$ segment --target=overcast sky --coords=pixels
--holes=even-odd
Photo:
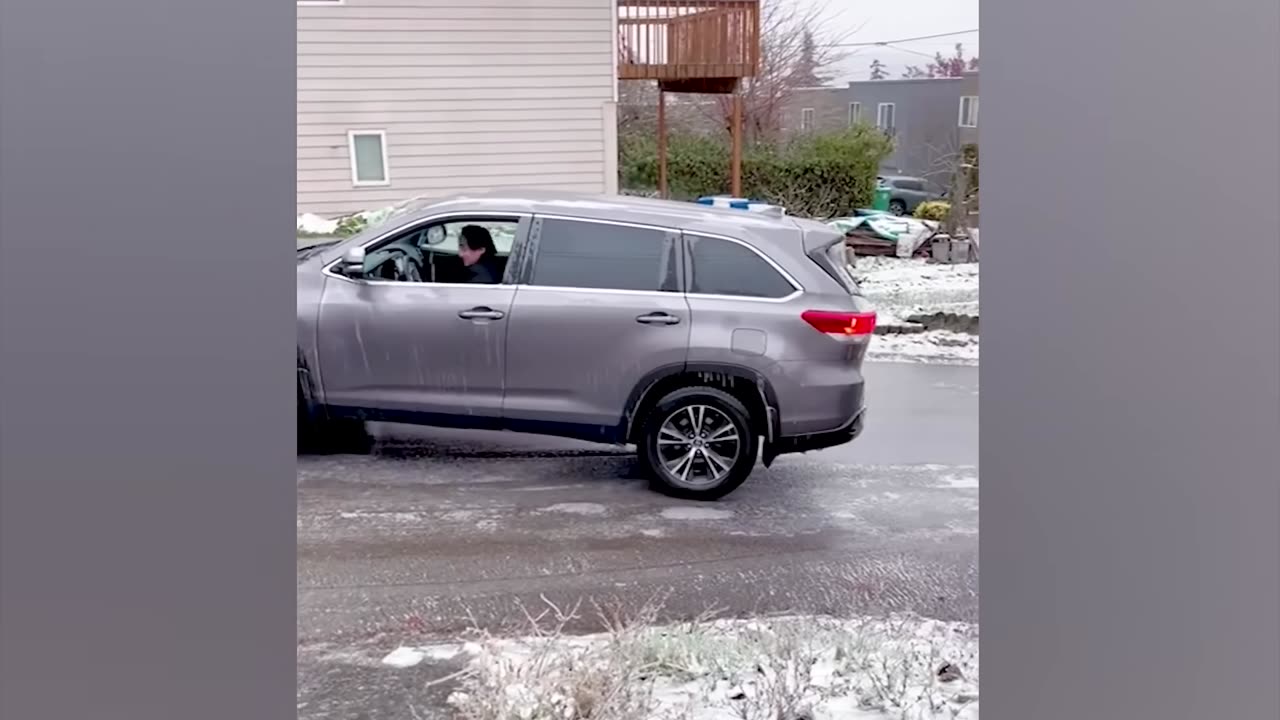
[[[979,27],[979,0],[898,0],[875,2],[864,0],[795,0],[800,3],[816,2],[826,7],[834,31],[849,34],[844,42],[876,42],[974,29]],[[957,41],[963,43],[966,58],[979,54],[979,34],[972,33],[952,37],[904,43],[900,48],[870,47],[848,49],[853,54],[836,71],[836,83],[868,79],[871,60],[878,58],[889,68],[891,78],[899,76],[907,65],[924,65],[930,61],[919,52],[931,56],[940,51],[946,56],[950,56]]]

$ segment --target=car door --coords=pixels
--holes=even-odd
[[[319,310],[317,347],[325,404],[340,411],[361,410],[383,419],[479,426],[498,426],[501,410],[504,378],[506,328],[515,288],[509,281],[493,285],[358,279],[345,278],[331,267],[326,270],[326,285]],[[476,221],[510,223],[517,235],[528,231],[528,216],[484,216]],[[403,232],[418,235],[427,223],[419,223]],[[375,241],[367,252],[388,244]],[[448,217],[450,225],[459,222],[459,217]]]
[[[920,179],[912,179],[906,182],[910,200],[908,204],[910,209],[914,211],[917,206],[930,199],[930,194],[924,181]]]
[[[650,372],[665,366],[681,366],[686,361],[690,329],[688,304],[681,291],[680,233],[664,228],[619,222],[535,215],[508,324],[508,357],[503,408],[504,422],[512,429],[544,430],[591,439],[611,440],[607,435],[620,424],[632,389]]]

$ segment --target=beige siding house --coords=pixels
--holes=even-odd
[[[332,217],[421,195],[434,196],[502,187],[549,187],[590,192],[616,192],[616,0],[297,0],[297,211]]]

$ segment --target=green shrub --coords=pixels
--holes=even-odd
[[[794,215],[824,218],[851,213],[855,208],[868,206],[873,198],[875,179],[880,163],[892,150],[891,140],[874,128],[858,126],[840,133],[801,136],[781,145],[762,144],[744,148],[742,163],[742,191],[744,196],[781,205]],[[688,200],[707,195],[725,194],[730,188],[730,146],[724,138],[694,135],[671,135],[668,140],[668,192],[673,199]],[[647,135],[620,138],[619,182],[625,192],[644,193],[656,190],[658,171],[656,139]]]
[[[358,214],[342,218],[338,222],[335,234],[342,236],[350,236],[360,233],[367,225],[367,220],[363,215]]]
[[[945,221],[950,211],[950,203],[943,201],[928,201],[920,204],[914,212],[914,217],[918,219],[939,222]]]

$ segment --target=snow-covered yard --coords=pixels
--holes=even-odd
[[[599,635],[568,637],[555,632],[517,639],[483,639],[465,644],[399,648],[383,659],[385,665],[403,668],[424,662],[464,659],[467,664],[449,704],[465,720],[870,720],[978,719],[978,628],[971,624],[939,622],[905,614],[887,618],[841,619],[803,617],[697,622],[673,626],[627,625]]]
[[[878,315],[877,325],[890,331],[872,338],[868,359],[963,364],[977,364],[979,357],[979,340],[976,332],[957,332],[952,329],[933,329],[912,320],[937,319],[944,324],[956,325],[979,316],[979,263],[969,263],[954,265],[934,264],[922,259],[902,259],[887,257],[864,257],[857,260],[855,271],[863,294],[874,305]]]

